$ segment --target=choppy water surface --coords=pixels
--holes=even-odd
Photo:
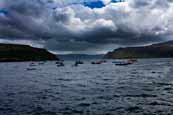
[[[48,62],[43,65],[33,66],[37,70],[32,70],[28,71],[27,69],[30,63],[0,63],[0,115],[173,115],[173,63],[172,59],[158,59],[156,60],[149,59],[145,60],[139,60],[139,62],[133,65],[119,67],[112,64],[111,61],[105,64],[99,65],[92,65],[87,63],[78,67],[72,67],[70,63],[66,64],[66,66],[61,68],[56,67],[55,62]]]

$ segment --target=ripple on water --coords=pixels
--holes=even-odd
[[[131,106],[133,107],[129,107],[124,110],[130,113],[138,113],[143,111],[143,109],[141,107],[137,106]]]
[[[44,108],[40,106],[35,107],[31,112],[28,112],[33,114],[31,115],[57,115],[57,113],[56,112],[52,110],[51,112],[51,110],[47,110]]]
[[[140,94],[138,95],[123,95],[123,97],[127,97],[140,98],[138,97],[147,98],[153,98],[157,97],[157,95],[151,94]]]
[[[154,101],[150,103],[147,105],[158,106],[168,106],[173,107],[173,104],[166,102],[156,101]]]

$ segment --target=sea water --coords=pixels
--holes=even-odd
[[[104,64],[98,65],[92,65],[88,60],[84,64],[77,67],[72,66],[73,62],[65,62],[65,67],[57,67],[55,62],[47,62],[43,64],[35,63],[35,65],[30,65],[31,62],[9,63],[0,63],[0,115],[173,115],[173,59],[143,59],[134,64],[126,66],[115,66],[111,60]]]

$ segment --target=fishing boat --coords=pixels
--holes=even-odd
[[[63,61],[57,61],[54,63],[59,64],[63,63]]]
[[[108,61],[104,60],[99,61],[102,63],[106,63]]]
[[[28,68],[25,70],[29,71],[33,71],[37,69],[35,68]]]
[[[56,63],[57,65],[57,67],[61,67],[65,66],[63,62]]]
[[[83,64],[85,63],[81,61],[77,61],[74,63],[79,64]]]
[[[111,62],[114,64],[120,66],[124,66],[133,64],[138,61],[135,59],[130,59],[126,61],[117,61]]]
[[[36,63],[33,62],[28,65],[30,66],[37,66]]]
[[[134,63],[138,61],[137,59],[129,59],[128,61],[134,62]]]
[[[77,67],[79,65],[84,64],[84,62],[80,61],[76,61],[74,65],[71,65]]]
[[[122,62],[114,64],[118,66],[123,66],[130,65],[132,63],[125,62]]]
[[[102,62],[100,61],[96,61],[98,62],[91,62],[91,64],[102,64]]]

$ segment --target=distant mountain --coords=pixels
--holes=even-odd
[[[32,46],[25,45],[9,44],[4,44],[0,43],[0,62],[10,62],[27,61],[37,61],[54,60],[60,60],[56,57],[57,56],[53,54],[44,49],[31,47]]]
[[[172,58],[173,56],[173,41],[169,41],[169,42],[160,43],[147,46],[135,47],[130,47],[115,49],[114,51],[110,52],[107,53],[104,57],[104,58],[109,59],[118,59],[135,58]]]
[[[58,57],[63,60],[87,60],[98,59],[102,59],[104,55],[95,55],[81,54],[63,54],[65,55],[61,54],[58,54]]]

